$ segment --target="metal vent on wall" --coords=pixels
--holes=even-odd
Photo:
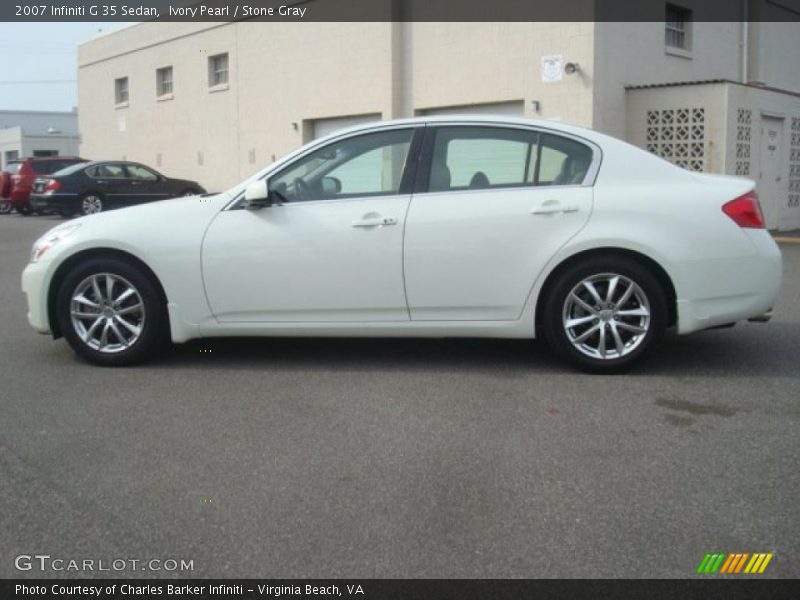
[[[669,161],[678,166],[695,171],[704,171],[705,108],[681,108],[677,109],[651,110],[647,111],[647,150]]]
[[[752,111],[747,109],[738,109],[737,114],[737,124],[735,175],[740,176],[749,176],[751,172],[751,148],[752,126]]]
[[[800,207],[800,117],[796,117],[791,120],[790,170],[789,171],[789,186],[788,207],[793,208]]]

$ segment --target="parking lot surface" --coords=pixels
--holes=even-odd
[[[98,369],[79,360],[63,341],[35,334],[28,326],[20,279],[33,241],[60,218],[0,215],[0,577],[106,576],[110,573],[17,571],[16,556],[43,554],[68,560],[192,560],[193,570],[167,572],[128,567],[115,574],[144,577],[568,577],[691,577],[707,552],[775,552],[764,577],[800,577],[800,244],[784,244],[784,287],[772,321],[678,337],[670,334],[654,358],[629,375],[608,377],[580,374],[554,359],[541,343],[495,340],[344,340],[326,339],[206,340],[178,346],[160,361],[129,369]]]

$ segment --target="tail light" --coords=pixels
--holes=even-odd
[[[757,195],[754,190],[731,201],[722,206],[723,212],[733,220],[738,225],[743,228],[748,228],[765,229],[765,223],[763,215]]]
[[[45,186],[45,191],[54,191],[58,190],[61,186],[60,182],[59,181],[54,179],[50,179]]]

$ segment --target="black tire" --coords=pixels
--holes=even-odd
[[[610,374],[623,372],[644,358],[658,345],[665,331],[668,313],[667,296],[661,284],[651,271],[636,261],[625,257],[613,256],[596,256],[574,264],[559,275],[544,297],[541,325],[545,339],[556,353],[579,368],[589,373]],[[603,303],[591,302],[594,297],[584,282],[596,291]],[[624,298],[631,281],[633,285],[629,298]],[[587,321],[568,328],[568,323],[575,323]],[[618,276],[616,287],[610,282]],[[614,303],[620,300],[624,303],[618,306]],[[608,293],[611,287],[611,301]]]
[[[29,216],[33,214],[33,210],[29,204],[24,204],[22,205],[18,205],[17,204],[16,209],[19,214],[23,216]]]
[[[94,192],[87,192],[80,196],[78,202],[78,211],[82,216],[86,216],[102,212],[106,210],[105,199],[101,194]]]
[[[103,366],[125,366],[139,363],[157,355],[169,342],[169,320],[155,282],[138,267],[118,258],[94,258],[80,264],[65,277],[58,291],[56,301],[56,315],[61,332],[76,353],[90,362]],[[73,302],[73,298],[89,279],[98,275],[104,295],[106,275],[111,275],[115,281],[110,297],[121,296],[126,284],[134,289],[135,293],[119,304],[107,308],[123,311],[119,315],[99,312],[104,307],[92,308],[86,303]],[[129,345],[122,343],[122,338],[109,327],[115,327],[124,335],[134,336],[130,330],[122,326],[120,318],[139,329],[140,333]],[[72,306],[83,306],[85,311],[92,312],[92,316],[80,321],[80,326],[73,323],[71,312]],[[107,331],[105,351],[95,347],[101,327]],[[93,302],[97,300],[90,283],[82,297]],[[101,322],[95,333],[88,335],[89,342],[83,340],[96,320]],[[143,306],[141,314],[130,312],[138,303]]]
[[[13,211],[13,207],[11,203],[6,199],[0,199],[0,214],[9,214]]]

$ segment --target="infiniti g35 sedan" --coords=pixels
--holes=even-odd
[[[224,193],[203,199],[185,198],[81,218],[52,229],[36,241],[22,279],[33,329],[65,339],[79,355],[99,365],[127,365],[147,359],[166,343],[215,336],[379,336],[544,338],[555,352],[586,371],[616,373],[651,353],[668,327],[682,334],[747,320],[768,320],[781,283],[781,255],[766,229],[752,180],[689,172],[619,140],[589,130],[555,123],[503,118],[436,117],[383,122],[340,131],[301,148]]]
[[[34,210],[52,212],[68,217],[78,213],[85,215],[94,214],[108,209],[177,197],[197,195],[205,191],[196,181],[169,178],[142,164],[126,161],[94,161],[75,164],[46,177],[39,177],[34,182],[30,202]]]

